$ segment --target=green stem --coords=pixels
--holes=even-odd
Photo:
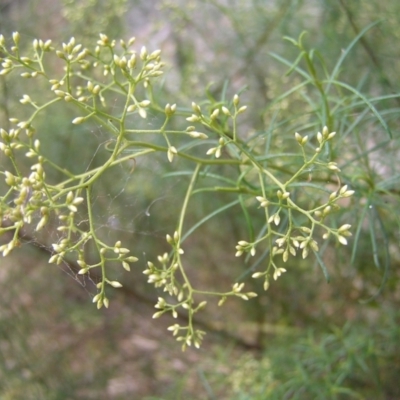
[[[92,210],[91,193],[92,186],[90,184],[86,189],[86,196],[88,215],[89,228],[91,237],[92,237],[96,247],[99,255],[101,259],[100,262],[102,281],[101,291],[100,294],[104,292],[106,277],[105,264],[103,256],[101,253],[101,249],[95,233],[93,214]]]
[[[313,164],[318,157],[320,153],[315,153],[309,161],[305,161],[305,162],[302,167],[300,167],[298,171],[292,175],[292,176],[289,180],[285,182],[284,187],[287,187],[291,183],[308,167]],[[322,142],[320,148],[322,149],[325,143],[326,142]]]
[[[192,194],[195,183],[199,174],[200,169],[202,165],[198,162],[194,171],[188,188],[185,197],[183,205],[181,211],[179,220],[178,229],[179,240],[178,249],[180,246],[180,242],[182,235],[182,230],[185,217],[187,208],[189,203],[189,200]],[[177,254],[180,271],[187,286],[189,293],[191,294],[193,290],[189,279],[188,278],[180,260],[179,254]]]
[[[310,57],[309,56],[308,52],[303,48],[301,49],[304,50],[304,54],[305,59],[310,75],[312,76],[314,85],[316,86],[321,95],[326,116],[326,122],[325,122],[329,129],[333,129],[333,123],[329,105],[326,94],[320,80],[319,80],[314,66]]]

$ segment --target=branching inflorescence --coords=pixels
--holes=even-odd
[[[48,92],[37,100],[24,93],[19,102],[30,111],[30,116],[24,120],[14,117],[9,120],[14,127],[1,130],[0,150],[6,166],[0,172],[4,179],[6,188],[0,197],[0,235],[8,232],[12,239],[1,245],[0,250],[4,257],[20,245],[19,238],[24,227],[33,226],[39,232],[52,218],[57,220],[58,241],[52,244],[53,253],[48,262],[57,264],[74,259],[80,266],[79,274],[87,274],[94,269],[100,270],[102,276],[93,299],[98,308],[110,306],[106,291],[107,286],[118,288],[123,285],[110,277],[107,268],[109,262],[118,262],[125,270],[130,271],[130,264],[139,260],[119,241],[112,244],[105,243],[98,235],[94,226],[92,189],[107,170],[133,159],[163,152],[170,163],[178,156],[192,163],[192,176],[185,194],[175,231],[165,237],[172,250],[157,257],[157,261],[149,262],[145,271],[149,283],[164,290],[166,297],[159,297],[154,318],[170,312],[176,318],[178,309],[187,310],[188,325],[175,324],[168,328],[185,346],[200,346],[204,332],[194,329],[193,316],[206,306],[206,300],[197,300],[210,296],[218,297],[220,306],[230,297],[238,297],[247,301],[257,294],[245,291],[243,282],[233,283],[231,289],[222,293],[195,288],[189,278],[185,267],[183,239],[185,235],[184,225],[189,203],[196,190],[199,176],[205,168],[218,168],[224,165],[231,166],[238,171],[236,184],[222,189],[252,200],[246,206],[262,215],[265,221],[258,237],[240,239],[236,247],[237,258],[248,252],[253,257],[259,248],[267,249],[267,262],[260,271],[253,271],[252,278],[262,278],[267,291],[271,278],[275,280],[287,270],[281,265],[298,254],[305,258],[311,253],[319,253],[319,238],[334,237],[339,243],[347,245],[347,237],[351,235],[349,223],[333,229],[328,223],[326,218],[340,207],[338,200],[351,196],[354,192],[345,185],[327,195],[325,201],[307,208],[296,194],[296,184],[313,166],[329,174],[340,174],[337,163],[326,158],[324,150],[336,136],[326,126],[313,138],[295,133],[293,142],[299,144],[303,159],[286,177],[272,171],[263,160],[261,151],[256,145],[242,140],[237,122],[240,115],[246,111],[246,106],[241,106],[238,94],[224,104],[210,104],[205,112],[200,105],[192,102],[192,112],[188,113],[170,104],[160,107],[154,97],[151,83],[163,74],[159,49],[149,53],[144,46],[138,53],[131,49],[134,40],[115,42],[102,33],[94,50],[85,49],[73,39],[56,50],[50,41],[33,40],[33,50],[28,57],[21,54],[19,33],[14,33],[12,47],[7,47],[4,37],[0,35],[1,75],[18,74],[25,79],[40,80],[48,85]],[[110,138],[105,146],[109,156],[102,165],[76,174],[59,165],[42,151],[35,125],[38,116],[45,115],[55,103],[63,103],[74,110],[73,124],[98,123],[107,129]],[[131,122],[137,119],[147,119],[148,108],[162,116],[160,128],[149,130],[139,129]],[[46,60],[52,57],[62,61],[63,69],[53,76],[54,71],[46,66]],[[177,131],[169,129],[171,119],[181,119],[186,128]],[[85,249],[89,246],[96,251],[97,262],[86,260]],[[121,106],[108,111],[109,98],[118,98]],[[59,179],[55,182],[47,177],[50,171],[57,171]],[[192,146],[179,146],[182,137],[194,142]],[[149,137],[162,137],[165,145],[152,141]],[[251,185],[246,184],[246,176],[256,176]],[[25,173],[27,161],[31,172]],[[146,140],[138,140],[144,133]]]

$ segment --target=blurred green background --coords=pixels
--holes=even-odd
[[[371,99],[393,131],[391,140],[364,105],[347,93],[337,93],[336,127],[343,142],[342,153],[336,155],[346,182],[357,192],[340,219],[353,225],[354,236],[347,247],[330,244],[322,253],[331,277],[329,285],[317,264],[311,259],[290,261],[285,274],[264,293],[257,281],[247,280],[247,287],[260,295],[247,303],[231,299],[222,309],[213,304],[198,316],[197,326],[209,332],[201,349],[183,352],[165,328],[173,322],[167,317],[151,320],[157,295],[142,274],[146,261],[167,250],[164,237],[175,229],[177,211],[187,184],[186,178],[168,175],[176,166],[154,158],[138,162],[139,176],[119,167],[117,176],[110,172],[96,190],[94,207],[98,222],[98,231],[109,239],[128,243],[141,258],[129,274],[115,270],[124,288],[113,291],[110,309],[98,311],[91,305],[94,283],[77,275],[74,264],[57,266],[47,264],[53,236],[58,234],[50,228],[35,237],[26,231],[22,248],[0,261],[0,399],[148,399],[400,399],[400,357],[399,212],[399,137],[400,3],[396,0],[369,1],[321,0],[208,0],[154,0],[0,0],[0,33],[7,37],[17,30],[28,47],[35,37],[66,43],[71,36],[93,48],[100,32],[112,38],[136,38],[138,48],[161,49],[168,70],[156,91],[161,103],[189,105],[208,96],[224,99],[243,89],[242,102],[250,107],[241,126],[248,134],[271,131],[270,152],[292,150],[283,138],[297,130],[303,134],[318,128],[313,115],[318,112],[316,92],[298,91],[282,96],[301,82],[300,74],[284,75],[289,68],[281,60],[295,61],[299,51],[282,37],[298,37],[304,29],[309,33],[303,41],[322,54],[328,70],[332,70],[348,45],[366,26],[377,21],[358,41],[341,66],[341,79]],[[253,266],[234,258],[234,246],[246,233],[244,218],[234,208],[202,226],[185,244],[191,251],[191,275],[200,285],[225,290],[232,279],[247,278]],[[69,110],[59,109],[43,121],[39,134],[45,151],[72,171],[101,163],[105,155],[95,149],[108,138],[101,126],[71,128]],[[0,78],[0,126],[7,130],[9,118],[16,113],[27,83],[10,76]],[[199,197],[188,217],[189,225],[232,200],[228,195]],[[159,116],[150,112],[145,124],[157,126]],[[42,88],[32,86],[30,92],[39,94]]]

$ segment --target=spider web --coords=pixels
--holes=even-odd
[[[95,231],[103,241],[112,246],[116,241],[120,240],[124,247],[128,247],[133,255],[139,257],[140,262],[147,261],[147,252],[150,247],[147,243],[154,243],[164,242],[166,233],[175,230],[177,221],[176,209],[180,207],[182,201],[177,188],[186,186],[183,178],[164,178],[165,172],[169,171],[175,167],[169,163],[165,154],[152,154],[117,165],[106,172],[94,186],[92,192],[92,203]],[[86,171],[96,164],[96,158],[104,156],[106,151],[105,146],[109,139],[104,127],[97,126],[89,131],[99,143],[87,165]],[[145,129],[159,128],[160,124],[156,117],[148,113],[146,120],[141,121]],[[81,276],[74,274],[74,279],[81,279]],[[86,223],[85,219],[81,222]]]
[[[185,186],[184,178],[164,178],[165,173],[174,169],[174,165],[168,162],[166,154],[154,154],[116,165],[105,173],[94,185],[92,192],[92,204],[95,232],[103,241],[112,247],[119,240],[131,250],[131,255],[138,256],[141,262],[146,261],[149,247],[146,242],[165,242],[165,234],[175,230],[177,221],[176,207],[180,207],[182,200],[177,193],[177,187]],[[68,135],[83,135],[91,149],[85,149],[80,157],[81,144],[73,145],[68,153],[73,159],[74,166],[82,172],[98,167],[110,154],[106,148],[111,137],[105,126],[99,125],[78,127],[77,132],[69,130]],[[41,216],[39,212],[34,218],[30,227],[26,227],[21,234],[21,240],[25,246],[30,245],[47,254],[47,260],[55,253],[51,244],[58,243],[64,236],[63,232],[57,231],[60,222],[56,216],[40,233],[33,231]],[[90,287],[97,284],[97,278],[87,275],[78,275],[76,267],[76,255],[72,254],[57,266],[71,278],[77,282],[89,293],[94,292]],[[88,217],[84,202],[77,212],[76,225],[84,229],[88,227]],[[159,129],[160,121],[149,112],[147,119],[140,121],[144,129]],[[2,237],[1,243],[11,239]],[[52,160],[57,163],[57,158]],[[159,223],[160,218],[164,223]]]

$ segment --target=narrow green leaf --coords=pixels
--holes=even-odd
[[[183,236],[181,240],[181,243],[183,243],[185,239],[191,235],[194,231],[206,222],[215,216],[224,211],[238,204],[239,204],[239,200],[236,200],[223,206],[217,209],[211,213],[207,215],[197,223],[190,228]]]
[[[330,81],[337,79],[338,73],[341,66],[344,60],[348,55],[351,51],[352,49],[355,45],[365,33],[373,27],[381,22],[382,22],[382,20],[378,20],[366,26],[353,40],[347,47],[347,48],[342,51],[341,55],[334,68],[332,72],[330,77]],[[330,83],[328,86],[327,90],[329,90]]]
[[[364,102],[370,109],[379,121],[391,139],[393,137],[390,129],[385,122],[380,114],[369,100],[362,94],[357,90],[351,86],[345,83],[337,81],[338,80],[329,80],[328,83],[330,82],[340,87],[342,87],[353,93],[364,101]]]
[[[312,249],[313,252],[317,260],[317,261],[323,272],[326,280],[328,284],[330,281],[330,276],[327,268],[319,253],[319,252],[316,251]]]

